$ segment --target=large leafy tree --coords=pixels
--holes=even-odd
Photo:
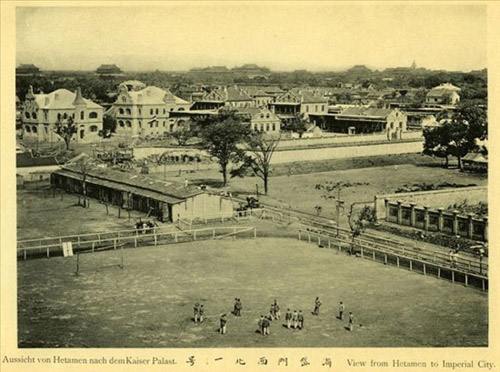
[[[472,102],[465,102],[459,106],[441,126],[424,131],[424,154],[426,154],[443,157],[453,156],[457,158],[459,168],[462,169],[462,158],[470,152],[478,149],[478,140],[485,140],[488,136],[488,127],[486,109]]]
[[[228,179],[228,168],[231,163],[239,163],[245,156],[244,150],[240,146],[246,139],[250,133],[250,129],[248,124],[243,122],[241,117],[235,111],[222,110],[219,114],[200,122],[197,131],[202,141],[202,145],[207,152],[213,157],[217,159],[220,167],[220,171],[223,177],[223,185],[226,186]]]
[[[252,134],[247,136],[244,148],[246,151],[240,167],[236,168],[231,171],[231,176],[243,176],[246,170],[250,169],[254,175],[258,177],[263,181],[264,187],[264,192],[267,196],[268,190],[269,178],[272,170],[271,163],[272,157],[280,141],[280,137],[272,137],[260,132],[253,132]]]
[[[70,150],[70,143],[73,136],[77,131],[77,127],[72,116],[65,119],[58,119],[55,125],[54,131],[58,135],[64,140],[66,146],[66,150]]]
[[[301,138],[303,134],[306,130],[307,128],[308,122],[304,115],[305,114],[296,114],[293,118],[289,119],[283,126],[283,129],[286,130],[298,133],[300,138]]]

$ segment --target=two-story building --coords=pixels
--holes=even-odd
[[[459,103],[460,99],[459,93],[461,89],[449,83],[445,83],[433,88],[427,93],[425,102],[427,107],[455,106]]]
[[[199,99],[195,100],[192,107],[192,110],[216,110],[224,107],[235,108],[256,107],[254,100],[242,89],[236,86],[224,86],[206,93]]]
[[[134,90],[122,85],[119,88],[119,93],[113,107],[116,120],[116,134],[131,137],[154,135],[161,135],[172,132],[177,131],[177,120],[171,118],[169,113],[173,112],[189,110],[191,103],[180,98],[174,95],[169,91],[153,86],[149,86],[143,89]]]
[[[388,140],[402,139],[402,133],[407,132],[407,118],[406,114],[398,109],[389,109],[369,107],[349,107],[337,114],[331,114],[325,115],[325,125],[328,131],[334,132],[351,134],[368,133],[386,133]]]
[[[297,89],[293,89],[277,97],[274,102],[270,103],[271,110],[277,114],[280,119],[285,120],[295,117],[297,115],[303,114],[307,118],[311,114],[321,115],[322,114],[326,114],[328,110],[328,100],[322,96],[309,91]]]
[[[250,124],[250,128],[254,131],[264,132],[270,134],[276,134],[280,133],[281,126],[281,122],[277,115],[267,108],[263,107],[251,107],[247,108],[241,108],[237,111],[244,116],[248,120]]]
[[[30,87],[22,107],[22,114],[23,138],[43,142],[56,142],[62,139],[55,133],[56,123],[66,120],[72,119],[77,129],[77,131],[72,140],[85,143],[100,141],[99,133],[102,129],[103,111],[103,107],[92,101],[82,97],[80,87],[75,93],[65,89],[59,89],[47,94],[34,94],[32,86]]]

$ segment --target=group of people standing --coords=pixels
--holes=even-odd
[[[280,307],[276,299],[271,305],[269,315],[261,315],[258,321],[258,331],[262,336],[266,336],[270,334],[270,327],[273,320],[279,320],[281,316]],[[302,310],[294,310],[293,312],[288,308],[285,314],[286,328],[302,330],[304,327],[304,315]],[[196,303],[194,307],[194,323],[202,323],[204,319],[204,305],[202,304]],[[218,332],[221,334],[226,334],[227,324],[227,316],[225,313],[220,315]],[[237,317],[241,317],[242,303],[240,298],[235,298],[233,310],[233,315]],[[322,304],[318,296],[316,297],[313,310],[311,315],[319,316],[320,312],[320,308]],[[338,314],[337,319],[342,320],[344,319],[345,306],[341,300],[338,306]],[[348,327],[349,331],[353,331],[354,327],[354,316],[352,312],[349,312]]]

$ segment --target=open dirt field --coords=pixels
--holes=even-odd
[[[21,347],[320,347],[369,347],[450,346],[484,346],[488,344],[488,296],[480,291],[361,259],[348,256],[292,239],[278,238],[259,238],[185,243],[165,246],[124,250],[125,269],[119,269],[119,251],[80,255],[81,275],[74,276],[76,257],[41,259],[18,262],[18,334]],[[270,336],[263,337],[256,332],[259,315],[267,313],[274,298],[281,306],[282,314],[288,307],[305,312],[305,330],[288,330],[278,320],[272,323]],[[336,309],[339,301],[346,303],[346,311],[352,311],[357,319],[354,333],[346,330],[347,322],[336,319]],[[195,302],[204,302],[208,319],[200,326],[192,322],[192,309]],[[217,321],[221,313],[228,313],[227,335],[217,334]],[[243,305],[242,318],[237,318],[230,314],[235,296],[241,298]],[[320,316],[310,315],[316,295],[323,301]]]

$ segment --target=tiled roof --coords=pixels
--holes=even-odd
[[[40,109],[74,109],[74,102],[77,94],[65,89],[59,89],[47,94],[36,94],[34,95],[36,103]],[[89,99],[82,98],[87,108],[103,109],[101,106]]]
[[[356,116],[360,117],[381,118],[386,118],[392,111],[391,109],[387,109],[370,107],[348,107],[336,116],[339,117]]]
[[[189,104],[189,102],[182,99],[172,94],[169,90],[165,90],[155,86],[149,86],[145,88],[137,91],[130,91],[126,93],[130,97],[133,104],[138,104],[161,105],[168,101],[172,102],[173,101],[177,104]]]
[[[86,173],[88,176],[92,177],[97,181],[113,182],[115,187],[120,187],[128,186],[139,189],[153,192],[161,194],[167,197],[178,199],[177,203],[190,197],[205,193],[195,186],[189,185],[187,187],[181,183],[160,180],[146,175],[120,171],[107,168],[95,167]],[[68,176],[73,175],[81,178],[81,173],[77,165],[65,165],[61,170],[56,173]]]

